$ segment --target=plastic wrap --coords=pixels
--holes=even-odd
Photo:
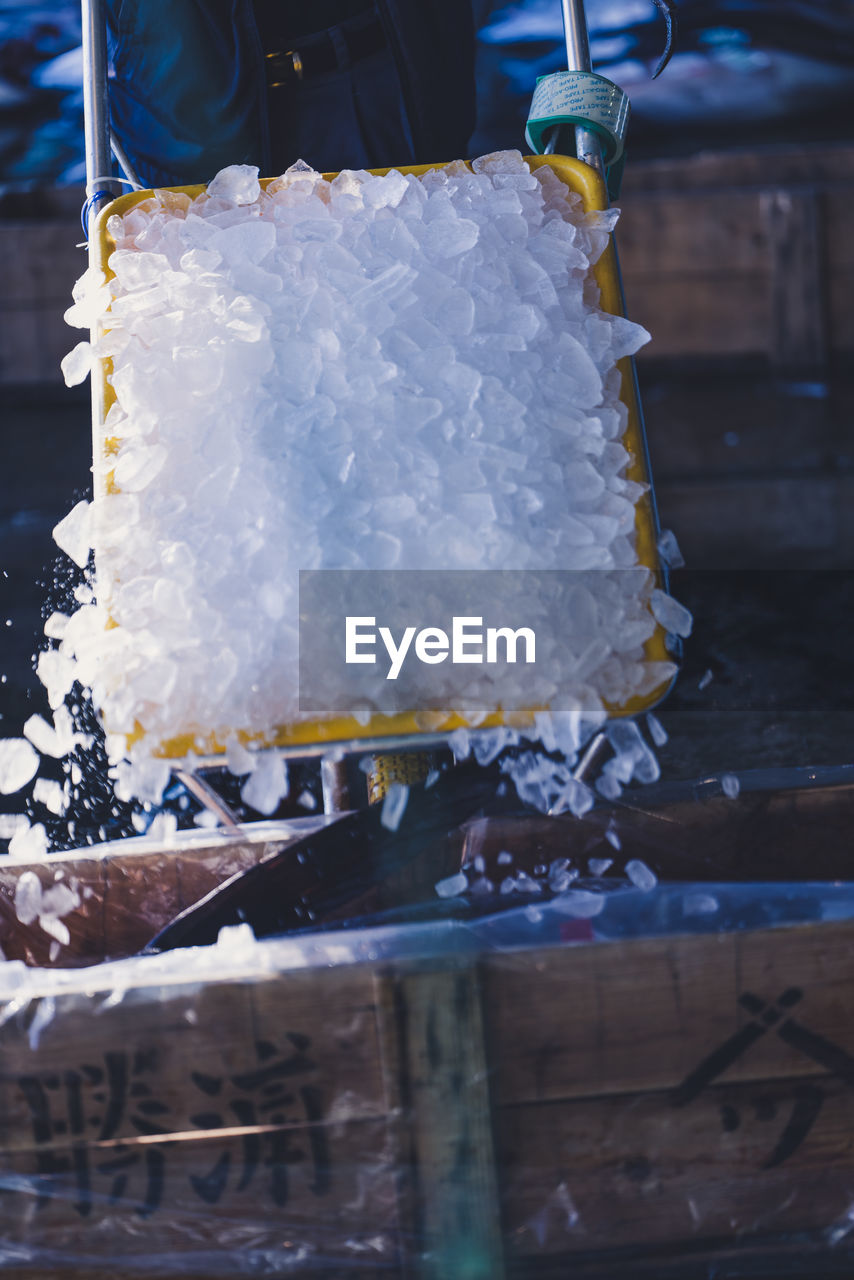
[[[34,969],[15,959],[0,968],[0,1273],[24,1280],[61,1276],[237,1276],[610,1277],[850,1276],[854,1260],[854,884],[830,877],[846,855],[851,786],[840,776],[784,793],[744,787],[725,812],[710,782],[687,794],[643,794],[647,818],[597,810],[580,823],[509,812],[467,823],[442,846],[441,859],[489,860],[512,844],[516,866],[563,850],[583,872],[561,892],[415,903],[401,922],[329,927],[258,942],[247,924],[223,931],[215,945],[83,966]],[[750,814],[802,841],[806,814],[819,870],[811,884],[759,876],[768,848],[749,859]],[[601,857],[592,819],[622,842],[602,876],[591,876],[583,861]],[[647,892],[629,883],[623,868],[641,851],[662,880]],[[270,857],[296,834],[266,823],[256,835]],[[676,829],[703,874],[679,879]],[[743,883],[714,872],[740,849]],[[219,874],[233,869],[235,840],[223,837]],[[139,850],[124,857],[184,858],[190,850]],[[210,834],[195,851],[212,876]],[[701,851],[718,824],[718,862]],[[658,861],[650,832],[667,829]],[[80,938],[71,912],[69,947]]]

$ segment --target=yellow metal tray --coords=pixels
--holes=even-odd
[[[239,725],[217,730],[195,728],[155,745],[154,754],[169,758],[216,755],[225,751],[224,737],[235,731],[242,741],[302,751],[353,740],[400,745],[402,740],[433,740],[469,723],[458,715],[450,713],[439,728],[430,715],[431,729],[425,730],[425,713],[414,711],[389,716],[375,715],[365,725],[350,717],[300,721],[280,726],[266,734],[246,734]],[[116,397],[111,384],[112,359],[100,360],[100,376],[93,374],[94,497],[117,492],[111,464],[120,442],[106,433],[105,418]],[[571,191],[580,194],[585,211],[607,209],[606,186],[596,171],[574,158],[552,155],[525,157],[532,170],[548,164]],[[622,442],[632,458],[625,473],[629,479],[650,486],[642,421],[630,358],[618,363],[622,377],[621,398],[628,411],[628,421]],[[152,190],[125,193],[100,211],[92,244],[92,263],[112,277],[107,261],[116,247],[106,228],[110,216],[126,214],[136,204],[153,196]],[[635,535],[639,563],[653,571],[659,586],[663,580],[657,549],[655,513],[650,487],[636,505]],[[623,315],[623,302],[613,238],[594,269],[604,311]],[[668,692],[668,680],[650,693],[607,708],[613,716],[632,716],[651,708]],[[644,646],[647,662],[673,662],[660,624]],[[419,176],[444,165],[401,166],[399,172]],[[167,189],[194,198],[206,190],[205,184]],[[505,724],[506,720],[499,711],[478,724],[481,729]],[[127,742],[130,747],[145,736],[145,726],[139,724]],[[515,709],[511,717],[514,727],[525,722]],[[381,176],[389,172],[387,168],[370,171]],[[543,708],[531,708],[529,721],[532,725],[534,712]],[[263,179],[262,189],[276,179]],[[323,175],[331,181],[336,175],[331,173]]]

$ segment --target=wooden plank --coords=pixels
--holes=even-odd
[[[820,1074],[827,1069],[803,1048],[802,1024],[854,1061],[854,998],[854,922],[751,932],[671,937],[485,956],[483,967],[484,997],[494,1099],[501,1105],[677,1088],[719,1047],[739,1035],[754,1039],[749,1052],[737,1055],[721,1075],[726,1083]],[[775,1003],[785,993],[797,993],[790,1012]],[[760,1019],[779,1016],[780,1027],[772,1031]]]
[[[65,1276],[65,1262],[89,1263],[91,1275],[100,1275],[100,1265],[123,1261],[129,1273],[160,1277],[171,1270],[182,1275],[244,1275],[279,1266],[275,1274],[328,1275],[351,1263],[383,1261],[392,1276],[398,1274],[393,1169],[387,1157],[388,1123],[382,1120],[357,1123],[277,1126],[194,1140],[118,1145],[112,1148],[70,1147],[43,1153],[38,1165],[24,1152],[3,1155],[2,1233],[3,1259],[17,1280],[22,1276],[15,1254],[35,1252],[35,1261],[56,1259],[58,1274]]]
[[[104,934],[106,925],[103,908],[104,865],[84,855],[49,861],[42,860],[32,863],[3,859],[0,863],[0,946],[8,959],[45,967],[66,957],[66,963],[73,965],[75,955],[90,955],[100,958],[104,956]],[[63,947],[36,923],[25,925],[17,918],[15,898],[19,878],[27,872],[37,876],[43,891],[49,891],[55,884],[64,883],[79,896],[79,906],[63,919],[72,934],[71,946]],[[168,874],[165,878],[164,892],[168,897]]]
[[[228,1089],[241,1095],[288,1079],[316,1090],[323,1096],[324,1114],[342,1120],[383,1115],[386,1108],[374,1022],[371,970],[348,965],[332,972],[323,969],[299,970],[282,977],[230,982],[195,982],[159,987],[61,995],[6,1006],[0,1038],[0,1150],[30,1150],[65,1141],[66,1130],[82,1141],[132,1139],[145,1129],[133,1098],[157,1102],[149,1109],[158,1133],[184,1134],[200,1128],[195,1116],[227,1104]],[[271,1078],[255,1085],[246,1084],[265,1072]],[[89,1028],[98,1028],[93,1044]]]
[[[36,1243],[74,1266],[85,1256],[109,1264],[118,1251],[150,1274],[205,1274],[213,1256],[220,1274],[242,1274],[254,1255],[284,1261],[286,1247],[332,1276],[351,1261],[386,1262],[392,1275],[494,1277],[503,1274],[496,1173],[502,1178],[504,1242],[534,1269],[573,1261],[572,1275],[606,1259],[615,1244],[639,1257],[656,1248],[738,1253],[754,1233],[829,1226],[846,1211],[854,1157],[854,922],[735,934],[680,937],[406,963],[382,970],[352,965],[148,987],[7,1004],[0,1022],[0,1230],[9,1256]],[[227,953],[211,952],[211,964],[228,964]]]
[[[273,977],[64,995],[5,1007],[0,1038],[0,1232],[9,1258],[16,1244],[48,1248],[55,1257],[108,1261],[118,1255],[131,1256],[159,1276],[163,1256],[189,1274],[212,1263],[227,1275],[244,1273],[248,1248],[265,1257],[330,1258],[333,1262],[383,1260],[393,1268],[398,1243],[395,1153],[379,1056],[371,969],[356,966],[291,972]]]
[[[624,1257],[639,1259],[645,1250],[666,1244],[671,1254],[734,1241],[749,1249],[752,1235],[768,1241],[802,1232],[825,1232],[849,1211],[854,1173],[854,1089],[840,1081],[824,1076],[712,1087],[685,1106],[677,1108],[665,1093],[499,1109],[496,1120],[506,1233],[514,1256],[529,1259],[550,1254],[605,1254],[617,1245]]]
[[[322,818],[279,823],[273,832],[268,824],[246,824],[239,839],[218,833],[177,840],[172,844],[158,847],[154,842],[126,841],[34,862],[8,859],[0,860],[0,944],[7,959],[22,959],[29,965],[72,967],[135,954],[174,917],[236,873],[284,849],[324,822]],[[25,927],[17,918],[14,899],[19,878],[25,873],[36,874],[46,891],[60,878],[78,893],[81,905],[62,918],[72,937],[55,952],[54,939],[35,922]]]
[[[762,194],[761,205],[772,253],[770,356],[776,364],[787,369],[823,365],[827,358],[825,267],[818,205],[815,190],[796,191],[780,187]]]
[[[661,277],[635,271],[623,272],[628,314],[652,333],[654,339],[639,352],[639,359],[696,356],[767,355],[769,328],[769,277],[760,273],[730,274],[724,262],[716,273],[693,277],[687,282],[677,277]]]
[[[705,150],[692,155],[631,162],[627,167],[623,188],[626,199],[641,191],[672,191],[677,193],[704,188],[767,186],[770,181],[780,185],[845,183],[854,180],[854,148],[849,142],[808,145],[779,145],[717,151]]]
[[[723,268],[728,273],[766,274],[772,267],[771,243],[767,223],[762,217],[760,195],[756,192],[708,192],[667,196],[639,196],[625,201],[617,230],[617,240],[622,269],[626,275],[641,274],[689,278],[717,273]]]
[[[11,1275],[14,1280],[130,1280],[127,1265],[118,1261],[99,1266],[96,1273],[87,1266],[82,1268],[62,1264],[58,1267],[33,1267],[16,1259],[6,1265],[0,1257],[0,1275]],[[356,1263],[349,1257],[319,1273],[317,1267],[309,1263],[304,1267],[297,1267],[291,1258],[282,1257],[282,1266],[288,1270],[281,1273],[299,1280],[344,1280],[395,1280],[402,1274],[391,1262],[372,1265]],[[187,1258],[157,1257],[155,1273],[147,1273],[158,1280],[223,1280],[221,1248],[205,1270],[189,1270]],[[364,1245],[365,1252],[369,1252],[373,1246],[369,1242]],[[234,1276],[246,1275],[245,1266],[243,1272],[233,1271]],[[136,1270],[136,1276],[146,1275],[144,1271]],[[117,1249],[117,1259],[122,1256],[121,1251]],[[777,1280],[774,1276],[762,1280]]]
[[[398,1139],[403,1225],[412,1252],[411,1273],[426,1280],[444,1280],[451,1276],[475,1280],[500,1280],[503,1275],[503,1247],[499,1226],[497,1179],[492,1141],[490,1105],[477,968],[469,961],[418,965],[380,975],[377,988],[387,1080],[397,1081],[396,1105],[405,1128]]]
[[[462,830],[460,861],[468,864],[482,857],[487,877],[499,883],[505,873],[498,859],[504,849],[512,853],[515,867],[532,875],[537,865],[568,857],[581,874],[587,874],[588,859],[610,857],[613,867],[607,874],[623,880],[625,862],[636,857],[648,863],[662,880],[684,884],[686,894],[698,882],[790,882],[803,874],[804,848],[810,847],[809,877],[814,881],[850,880],[852,871],[851,830],[854,823],[854,784],[771,791],[743,791],[734,799],[718,793],[655,803],[647,797],[637,800],[624,796],[617,805],[593,809],[583,816],[505,815],[471,821]],[[606,839],[609,832],[620,840],[619,852]],[[750,590],[745,579],[740,589]]]

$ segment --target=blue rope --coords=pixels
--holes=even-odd
[[[81,210],[81,223],[84,234],[88,237],[89,229],[88,223],[90,214],[96,202],[103,198],[111,201],[114,198],[112,192],[105,190],[98,190],[87,198]]]

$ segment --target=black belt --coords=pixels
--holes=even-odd
[[[336,70],[342,65],[335,44],[329,35],[314,37],[301,46],[296,39],[293,48],[265,54],[265,63],[268,87],[272,88]],[[367,24],[356,28],[340,27],[341,32],[351,63],[377,53],[387,45],[384,30],[380,18],[376,17]]]

